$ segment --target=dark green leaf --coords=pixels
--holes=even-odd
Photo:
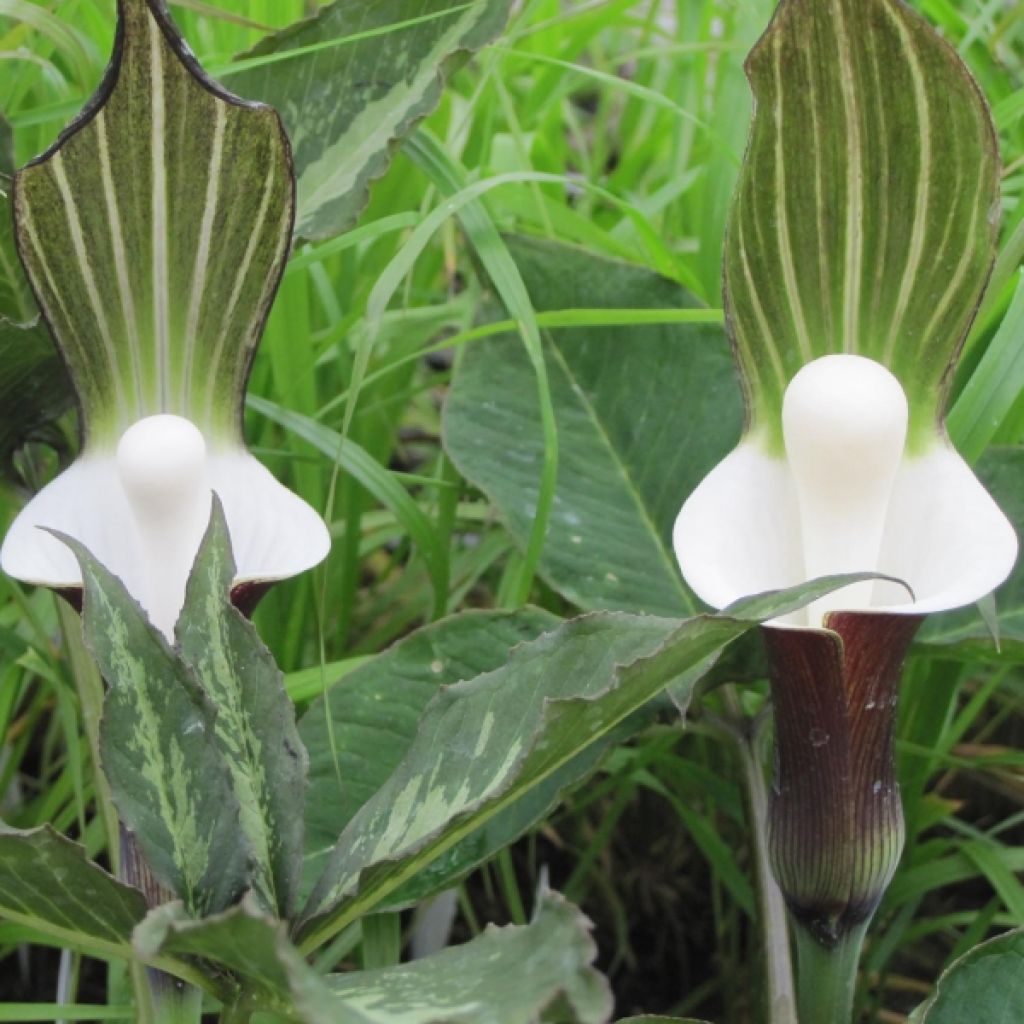
[[[58,944],[98,957],[131,957],[131,931],[146,915],[146,904],[141,892],[117,881],[99,866],[87,860],[83,848],[55,832],[47,825],[27,832],[0,827],[0,916],[28,927]]]
[[[109,688],[104,705],[100,740],[102,761],[121,820],[134,834],[146,860],[161,881],[179,896],[192,913],[210,913],[232,904],[248,883],[251,853],[239,820],[239,805],[233,791],[230,775],[215,735],[215,709],[198,684],[120,582],[73,539],[62,537],[78,558],[83,578],[83,627],[87,643]]]
[[[1018,929],[981,944],[963,956],[945,971],[938,981],[935,994],[911,1015],[910,1024],[962,1024],[966,1021],[978,1021],[987,1024],[1016,1024],[1024,1018],[1024,929]]]
[[[188,665],[216,707],[215,736],[229,770],[240,813],[240,824],[254,856],[251,885],[266,907],[284,917],[289,914],[298,889],[303,845],[303,817],[308,759],[295,725],[294,707],[286,695],[280,671],[250,622],[231,604],[230,593],[236,569],[221,505],[215,498],[212,518],[188,583],[185,603],[174,633],[182,660]]]
[[[671,547],[672,524],[686,496],[739,439],[742,404],[731,357],[721,329],[713,325],[681,325],[563,329],[546,333],[544,346],[556,415],[561,458],[553,512],[540,565],[541,576],[578,606],[681,616],[695,609],[697,603],[683,583]],[[494,500],[516,540],[525,545],[530,534],[544,451],[533,371],[519,339],[499,338],[474,343],[464,354],[445,409],[444,444],[461,472]],[[594,256],[573,247],[511,238],[509,244],[537,311],[577,308],[677,308],[695,305],[679,286],[644,269]]]
[[[391,968],[320,978],[288,941],[283,924],[262,914],[249,899],[225,913],[199,921],[189,920],[179,903],[155,909],[135,931],[134,942],[141,957],[173,955],[198,957],[232,971],[247,988],[249,1005],[282,1012],[309,1024],[531,1024],[545,1008],[558,1003],[562,1024],[600,1024],[610,1013],[610,996],[605,981],[590,966],[596,952],[588,933],[590,926],[578,911],[555,894],[546,894],[530,925],[488,929],[478,938],[424,960]]]
[[[157,412],[182,414],[219,440],[239,440],[242,390],[289,247],[294,199],[287,140],[274,110],[235,99],[202,74],[158,0],[121,0],[121,22],[108,72],[89,107],[44,155],[17,173],[13,200],[19,248],[44,315],[62,351],[79,396],[87,445],[112,444],[132,421]]]
[[[827,353],[855,352],[883,363],[901,380],[910,401],[912,450],[933,440],[948,381],[947,370],[973,318],[994,257],[999,196],[996,139],[982,94],[955,52],[920,15],[898,0],[785,0],[746,63],[755,99],[755,116],[726,234],[725,273],[729,322],[746,380],[752,429],[781,449],[781,404],[784,388],[802,364]]]
[[[386,171],[395,143],[438,104],[445,75],[460,58],[486,44],[502,30],[512,5],[510,0],[338,0],[314,16],[262,41],[244,60],[244,68],[224,72],[238,93],[267,101],[280,111],[292,140],[298,183],[297,235],[313,240],[341,233],[353,223],[366,202],[368,185]]]
[[[677,621],[614,613],[597,613],[579,618],[516,648],[503,667],[441,691],[423,713],[414,743],[386,784],[356,813],[341,836],[307,906],[302,931],[308,945],[315,945],[375,906],[423,868],[498,813],[536,787],[672,682],[694,684],[707,670],[723,647],[755,624],[835,587],[837,578],[743,601],[726,614]]]

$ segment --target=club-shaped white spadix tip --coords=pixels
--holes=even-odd
[[[909,403],[897,378],[881,364],[861,356],[841,354],[822,357],[804,366],[793,378],[784,395],[782,418],[784,443],[798,502],[805,578],[877,570],[889,506],[906,439]],[[814,603],[809,610],[810,625],[819,625],[825,612],[838,609],[852,610],[870,607],[873,583],[869,581],[843,588]]]
[[[202,433],[189,421],[178,416],[163,414],[141,419],[125,431],[119,443],[116,457],[118,473],[130,504],[138,534],[141,563],[142,593],[138,595],[153,624],[170,639],[183,603],[187,579],[210,516],[211,492],[208,480],[206,446]]]

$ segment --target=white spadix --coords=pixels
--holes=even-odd
[[[912,452],[907,445],[907,401],[900,383],[879,363],[854,355],[827,355],[805,365],[793,378],[784,396],[782,415],[784,449],[751,432],[705,478],[683,505],[674,527],[674,547],[684,578],[700,599],[715,608],[724,608],[741,598],[837,573],[873,571],[904,581],[913,589],[913,600],[903,585],[885,581],[853,585],[786,619],[784,625],[820,627],[826,610],[862,610],[922,614],[969,605],[997,587],[1012,569],[1018,548],[1014,529],[970,469],[937,430],[933,441]]]
[[[153,623],[170,640],[183,604],[187,579],[211,514],[211,490],[208,478],[206,444],[200,431],[188,419],[163,413],[137,421],[121,436],[116,455],[118,474],[132,511],[138,538],[140,592],[136,595]]]
[[[899,381],[883,365],[858,355],[838,354],[819,358],[800,369],[785,391],[782,413],[783,436],[799,509],[800,537],[806,578],[877,570],[893,486],[904,450],[908,421],[908,402]],[[872,580],[840,589],[809,606],[810,623],[819,623],[827,611],[865,609],[871,604]]]

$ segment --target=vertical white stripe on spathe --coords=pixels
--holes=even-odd
[[[169,351],[168,290],[169,286],[167,202],[167,180],[165,146],[166,118],[164,87],[163,48],[160,30],[152,14],[147,10],[152,98],[152,254],[155,363],[157,391],[155,397],[159,411],[168,411],[167,374]]]
[[[839,55],[840,83],[849,142],[847,148],[846,254],[844,279],[843,352],[858,351],[859,310],[863,255],[863,234],[861,226],[864,178],[861,156],[862,135],[857,102],[857,89],[850,48],[851,44],[843,14],[843,0],[836,2],[834,23]]]
[[[110,229],[114,263],[126,331],[133,378],[135,383],[137,412],[141,415],[144,404],[141,374],[139,344],[139,326],[136,316],[133,292],[128,273],[124,236],[117,199],[117,191],[114,184],[109,149],[108,129],[105,110],[101,109],[95,119],[98,143],[102,189],[104,195]]]
[[[783,135],[784,100],[782,74],[781,34],[775,34],[772,66],[776,93],[775,112],[775,166],[776,170],[775,197],[776,231],[786,293],[796,338],[803,362],[809,362],[813,357],[813,347],[806,324],[802,302],[802,297],[796,276],[786,202],[786,176]]]
[[[931,139],[931,123],[928,97],[922,69],[914,48],[914,42],[900,13],[891,12],[889,5],[881,5],[899,32],[913,82],[914,101],[918,120],[917,135],[920,152],[914,214],[907,263],[902,276],[900,289],[883,358],[885,364],[890,366],[899,333],[919,272],[924,247],[930,189]]]
[[[185,340],[185,358],[182,372],[180,406],[183,415],[189,415],[188,400],[191,388],[192,368],[199,326],[199,320],[212,240],[213,227],[219,200],[219,180],[223,158],[223,146],[226,122],[226,111],[224,102],[214,101],[214,131],[209,163],[205,202],[191,285]]]
[[[94,277],[91,255],[86,245],[77,207],[66,175],[62,152],[57,152],[52,157],[50,165],[57,188],[61,196],[63,209],[78,267],[100,335],[109,370],[109,376],[117,396],[119,410],[123,413],[125,409],[125,397],[118,383],[118,359],[105,309]]]
[[[242,291],[257,245],[261,239],[277,175],[276,162],[270,161],[259,210],[248,241],[245,252],[237,270],[231,294],[223,315],[221,326],[206,372],[206,399],[204,407],[204,417],[207,422],[211,418],[218,381],[219,366],[223,356],[231,321]]]

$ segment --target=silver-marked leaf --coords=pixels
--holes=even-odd
[[[596,954],[586,919],[560,896],[545,893],[533,921],[526,926],[490,927],[474,940],[424,960],[385,969],[321,977],[308,967],[286,936],[283,924],[261,914],[249,899],[225,913],[199,921],[189,920],[178,903],[155,909],[136,930],[134,940],[139,954],[147,958],[170,955],[199,957],[226,968],[242,980],[248,1005],[283,1013],[306,1024],[532,1024],[547,1008],[557,1006],[563,1024],[601,1024],[610,1017],[611,1001],[606,981],[590,966]]]
[[[1024,1018],[1024,929],[1017,929],[980,944],[953,963],[938,980],[935,993],[909,1016],[910,1024],[961,1024],[969,1020],[983,1021],[987,1024],[1014,1024]]]
[[[550,585],[581,608],[623,610],[680,617],[695,610],[698,604],[681,578],[671,546],[672,525],[686,496],[739,439],[743,405],[724,331],[717,325],[682,324],[553,330],[545,333],[544,346],[557,423],[560,457],[554,505],[539,572]],[[495,338],[473,343],[463,355],[445,407],[443,443],[460,471],[494,501],[513,536],[524,545],[531,532],[545,448],[532,366],[518,338]],[[577,308],[675,308],[695,305],[680,286],[645,269],[598,257],[573,247],[510,237],[507,242],[537,311]]]
[[[121,820],[134,834],[145,859],[159,879],[183,900],[191,913],[213,913],[234,902],[249,882],[251,851],[239,821],[239,806],[215,733],[215,707],[121,583],[75,541],[62,537],[76,554],[83,576],[83,626],[85,639],[109,688],[104,705],[100,739],[101,759]]]
[[[299,731],[310,758],[305,877],[309,887],[323,869],[324,860],[355,813],[381,787],[401,761],[415,737],[421,713],[441,688],[504,665],[512,648],[557,626],[561,620],[536,608],[514,612],[468,611],[423,627],[347,675],[344,683],[313,703],[300,722]]]
[[[929,616],[916,637],[915,644],[924,645],[940,656],[968,660],[1024,662],[1024,566],[1019,559],[1012,572],[994,592],[998,645],[982,612],[975,606]],[[1024,447],[995,447],[987,450],[974,468],[979,479],[1012,523],[1019,536],[1024,536]]]
[[[755,116],[726,234],[725,274],[729,323],[746,380],[751,429],[781,451],[781,400],[787,383],[804,362],[828,353],[855,352],[887,365],[905,386],[911,409],[910,446],[920,448],[933,439],[945,396],[949,369],[974,315],[994,256],[999,193],[996,140],[984,99],[956,52],[909,6],[897,0],[783,0],[770,26],[747,60],[747,70],[755,98]]]
[[[244,57],[247,67],[224,75],[235,90],[270,103],[280,111],[293,143],[298,184],[297,236],[315,240],[341,233],[353,223],[366,202],[369,184],[385,172],[395,143],[439,103],[445,75],[460,58],[486,44],[502,30],[512,5],[510,0],[338,0],[311,17],[264,40]]]
[[[28,831],[20,831],[0,826],[0,916],[28,927],[58,945],[103,958],[132,956],[131,931],[146,915],[146,902],[141,892],[116,880],[99,866],[87,860],[84,849],[46,826]]]
[[[254,856],[251,885],[266,908],[286,918],[295,899],[301,868],[307,757],[295,724],[294,707],[285,693],[282,674],[251,623],[231,603],[230,594],[235,568],[221,504],[215,499],[209,528],[201,546],[187,586],[185,604],[174,632],[181,659],[189,666],[218,711],[214,723],[216,739],[228,767],[240,812],[240,824]]]
[[[788,591],[749,599],[727,613],[679,621],[614,613],[597,613],[581,617],[516,648],[502,667],[441,691],[424,712],[413,745],[388,781],[354,816],[340,838],[304,912],[301,932],[307,945],[316,945],[378,904],[426,866],[502,810],[531,791],[671,683],[694,686],[725,646],[757,622],[803,604],[814,594],[830,592],[838,583],[835,577]]]
[[[14,201],[18,247],[39,303],[68,364],[80,402],[86,448],[113,444],[126,427],[143,416],[163,412],[188,417],[209,436],[229,443],[240,440],[242,390],[290,244],[294,199],[288,142],[274,110],[234,98],[202,73],[159,0],[118,0],[119,21],[113,56],[99,91],[52,148],[15,175]]]

